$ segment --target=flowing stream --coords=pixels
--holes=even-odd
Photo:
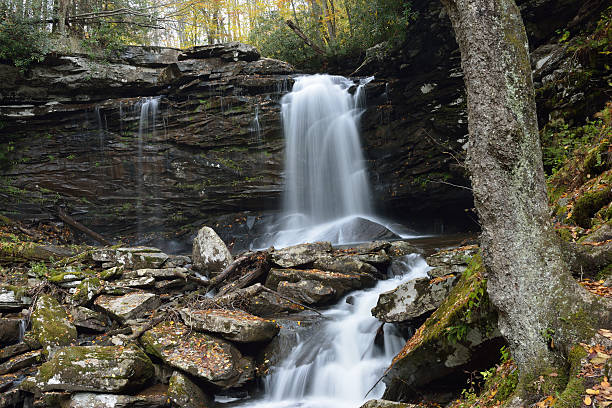
[[[406,342],[392,325],[384,325],[384,340],[382,346],[375,345],[376,332],[381,323],[371,315],[371,309],[375,306],[380,293],[393,289],[405,281],[426,276],[429,268],[422,257],[412,254],[395,261],[394,270],[401,274],[379,282],[374,288],[352,293],[343,299],[335,306],[324,312],[326,320],[319,325],[299,328],[297,334],[297,345],[288,355],[279,367],[274,367],[264,382],[264,397],[259,400],[239,404],[239,406],[255,408],[358,408],[366,399],[379,398],[384,390],[384,384],[380,383],[363,399]],[[350,304],[345,300],[350,296]]]

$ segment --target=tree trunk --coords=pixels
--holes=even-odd
[[[499,311],[499,325],[522,375],[518,394],[528,402],[538,397],[539,391],[529,385],[543,373],[563,370],[566,365],[565,355],[574,343],[592,337],[595,327],[605,327],[611,320],[609,300],[591,295],[574,281],[564,260],[560,242],[551,226],[541,154],[527,38],[519,10],[513,0],[441,0],[450,16],[461,52],[468,98],[469,143],[467,165],[470,172],[476,207],[482,228],[481,244],[488,277],[488,290],[490,298]]]

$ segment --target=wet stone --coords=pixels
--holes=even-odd
[[[24,323],[22,319],[8,318],[0,318],[0,346],[2,346],[15,343],[19,341],[22,334]]]

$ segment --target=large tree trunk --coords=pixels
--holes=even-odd
[[[513,0],[441,0],[450,16],[461,52],[468,98],[469,142],[467,165],[470,173],[476,206],[482,228],[481,244],[488,276],[488,290],[490,298],[499,311],[500,330],[510,345],[512,354],[521,372],[520,395],[533,399],[539,393],[529,385],[533,379],[550,370],[560,372],[565,368],[568,348],[577,341],[590,338],[595,328],[610,323],[610,303],[607,299],[597,298],[584,290],[574,281],[564,260],[560,243],[551,225],[542,163],[527,37],[519,10]]]

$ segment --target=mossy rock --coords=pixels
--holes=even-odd
[[[480,255],[475,255],[456,285],[439,307],[416,332],[395,358],[384,379],[387,387],[383,398],[393,400],[408,400],[428,391],[434,382],[448,376],[459,378],[465,375],[464,371],[468,366],[472,372],[474,368],[484,370],[494,364],[496,354],[489,351],[498,349],[505,343],[497,327],[497,313],[488,299],[486,291],[486,281],[483,276],[484,269]]]
[[[154,377],[154,367],[151,361],[143,351],[137,347],[101,346],[75,346],[64,348],[55,353],[52,358],[41,366],[35,378],[36,386],[43,391],[52,391],[56,390],[71,391],[110,392],[115,393],[135,391],[144,387]]]
[[[612,199],[612,191],[609,187],[605,189],[591,192],[585,194],[576,201],[573,208],[571,219],[579,226],[583,228],[589,228],[592,226],[592,222],[591,218],[603,207],[609,204]]]
[[[175,371],[170,378],[167,394],[173,405],[183,408],[208,408],[213,406],[213,401],[206,393],[184,374]]]
[[[56,299],[48,295],[42,295],[38,300],[34,311],[31,317],[32,330],[35,336],[43,347],[46,353],[57,347],[68,346],[76,340],[77,336],[77,331],[75,327],[71,322],[68,314]]]
[[[87,305],[91,303],[104,289],[104,282],[96,277],[89,277],[82,281],[76,288],[71,298],[73,304],[78,305]]]

